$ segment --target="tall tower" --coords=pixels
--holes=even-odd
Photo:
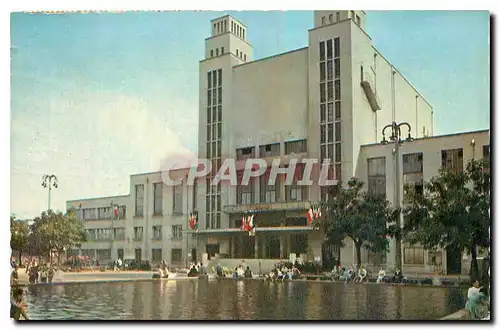
[[[252,47],[247,41],[248,34],[246,26],[231,16],[226,15],[219,18],[212,20],[210,26],[211,36],[205,39],[205,58],[200,61],[199,90],[199,142],[198,157],[209,159],[212,164],[212,171],[203,182],[199,182],[197,195],[199,203],[198,216],[200,229],[215,229],[226,228],[229,223],[228,217],[222,211],[222,206],[228,203],[228,185],[211,185],[213,177],[227,157],[234,157],[235,152],[232,148],[230,134],[233,130],[231,117],[232,99],[232,81],[233,67],[252,60]]]

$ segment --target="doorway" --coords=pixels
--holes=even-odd
[[[206,247],[206,252],[208,256],[208,259],[214,258],[216,254],[219,254],[220,247],[219,244],[207,244]]]
[[[322,263],[324,268],[329,269],[333,269],[333,267],[340,263],[340,249],[338,245],[331,244],[327,243],[323,243],[322,246]]]
[[[196,262],[197,260],[196,248],[192,248],[191,255],[192,262]]]

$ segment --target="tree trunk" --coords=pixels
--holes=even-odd
[[[472,256],[471,264],[471,268],[470,272],[471,280],[479,280],[479,271],[477,259],[477,250],[476,245],[472,245],[471,250],[471,258]]]
[[[358,241],[355,241],[356,252],[357,262],[357,266],[358,270],[361,264],[361,249],[362,243]]]

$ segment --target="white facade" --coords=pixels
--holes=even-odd
[[[169,264],[178,266],[185,265],[187,260],[191,260],[192,249],[196,247],[193,235],[193,231],[188,228],[189,215],[193,212],[193,186],[187,186],[185,178],[182,184],[174,187],[163,183],[162,172],[131,175],[130,180],[130,195],[67,201],[67,209],[75,208],[79,219],[84,221],[84,225],[89,235],[89,240],[81,246],[79,253],[97,259],[102,263],[119,258],[147,260],[157,263],[165,259]],[[176,170],[171,173],[172,181],[175,176],[186,177],[187,170]],[[112,212],[115,206],[119,206],[121,214],[116,220]],[[174,200],[174,189],[180,189],[180,199]],[[137,189],[144,189],[142,194]],[[121,211],[124,206],[125,212]]]
[[[366,18],[364,11],[317,11],[314,15],[314,26],[309,32],[309,46],[252,62],[253,49],[249,43],[247,26],[228,15],[210,21],[211,36],[205,40],[205,58],[200,61],[198,158],[210,158],[217,170],[225,159],[263,158],[269,163],[278,158],[284,166],[293,158],[331,159],[334,164],[330,178],[344,182],[353,175],[368,183],[368,159],[385,157],[384,176],[386,197],[395,202],[394,162],[391,145],[381,145],[383,127],[394,122],[407,122],[412,127],[411,134],[417,140],[404,144],[400,149],[399,167],[403,168],[403,156],[408,153],[422,152],[424,182],[437,174],[442,162],[441,155],[443,150],[463,148],[463,165],[472,157],[471,140],[475,138],[477,157],[482,156],[482,145],[490,145],[487,130],[434,138],[433,109],[425,99],[375,47],[363,28]],[[85,225],[87,229],[125,227],[124,239],[84,243],[83,249],[110,249],[112,259],[118,258],[118,249],[123,249],[126,258],[134,257],[136,249],[141,249],[141,259],[154,260],[153,249],[162,249],[162,259],[172,262],[187,261],[187,252],[200,261],[203,254],[235,259],[287,259],[292,253],[304,260],[314,260],[326,263],[333,255],[343,264],[355,263],[355,249],[347,239],[342,249],[323,245],[323,237],[304,222],[306,211],[317,202],[329,197],[316,185],[297,191],[279,182],[273,187],[257,182],[249,188],[207,185],[211,179],[199,181],[196,189],[182,185],[182,212],[173,212],[173,187],[163,185],[161,215],[155,215],[153,184],[162,182],[160,173],[132,175],[130,195],[68,202],[68,207],[95,208],[108,206],[112,201],[126,206],[127,212],[124,220],[87,220]],[[442,271],[446,272],[446,252],[439,255],[424,252],[422,263],[403,262],[405,272],[434,272],[436,260],[441,260]],[[248,214],[255,214],[257,221],[256,235],[251,237],[239,230],[239,221]],[[144,216],[136,216],[136,184],[145,186],[142,202]],[[189,214],[197,210],[199,231],[195,236],[187,227]],[[390,270],[396,265],[392,242],[391,251],[387,254],[385,266]],[[368,266],[378,263],[367,251],[362,251],[362,263]],[[173,239],[172,226],[183,225],[183,237]],[[134,240],[134,227],[144,227],[142,239]],[[162,239],[154,239],[153,226],[162,226]],[[405,173],[401,171],[400,183],[406,181]],[[182,257],[178,258],[178,249],[182,249]],[[463,262],[462,273],[468,264]]]

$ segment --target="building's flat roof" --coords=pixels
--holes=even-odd
[[[220,20],[224,18],[230,17],[231,18],[237,22],[242,25],[246,28],[248,27],[244,24],[244,23],[237,19],[233,16],[231,14],[227,14],[222,16],[211,20],[210,22],[212,22]]]
[[[72,200],[68,200],[67,203],[77,202],[93,200],[106,199],[113,198],[117,198],[128,197],[131,195],[129,194],[125,195],[121,195],[107,196],[95,197],[78,199]]]
[[[233,68],[236,68],[247,65],[252,64],[266,60],[267,60],[282,56],[307,49],[308,49],[307,45],[306,47],[304,47],[292,50],[274,55],[251,61],[237,65],[233,66]]]
[[[484,130],[480,130],[464,132],[453,133],[441,135],[432,136],[416,138],[415,137],[414,141],[427,140],[443,138],[457,136],[463,135],[474,134],[488,133],[491,129],[482,129]],[[361,145],[361,147],[369,147],[381,145],[383,144],[379,142],[378,143],[374,143]]]

